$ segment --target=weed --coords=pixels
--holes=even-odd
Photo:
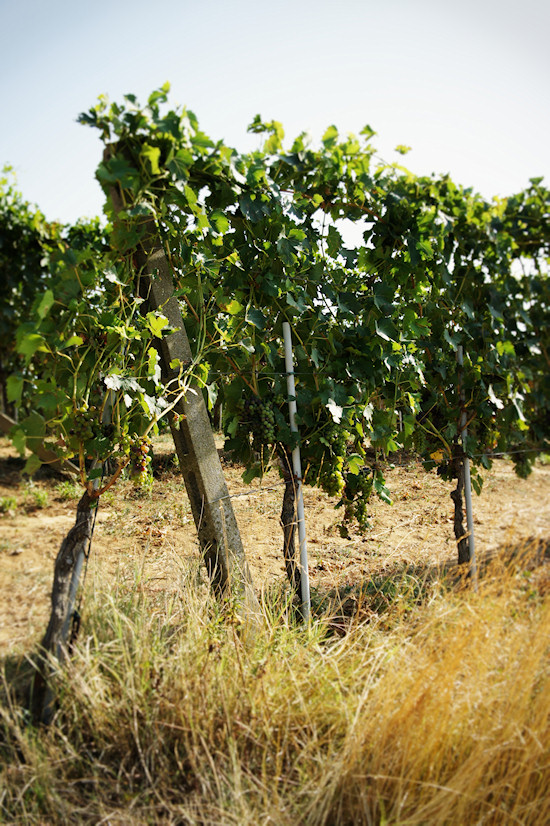
[[[106,505],[111,506],[113,505],[116,499],[116,494],[112,490],[108,490],[102,495],[101,500],[102,504]]]
[[[29,510],[38,509],[45,509],[49,504],[49,496],[47,490],[35,487],[34,483],[32,482],[27,483],[25,493],[25,505]]]
[[[75,482],[66,480],[58,483],[55,487],[55,491],[58,498],[65,501],[79,499],[82,495],[83,488]]]
[[[0,514],[10,515],[14,515],[17,508],[17,501],[15,497],[11,496],[0,497]]]

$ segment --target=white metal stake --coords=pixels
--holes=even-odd
[[[473,521],[472,494],[469,457],[467,455],[467,440],[466,411],[463,409],[461,413],[460,426],[462,443],[464,455],[464,489],[468,532],[470,565],[471,574],[475,589],[477,590],[477,568],[475,552],[475,543]],[[460,368],[463,368],[463,349],[462,345],[458,345],[457,350],[457,361]],[[464,401],[464,392],[461,388],[461,401]]]
[[[298,445],[292,452],[292,459],[293,469],[297,484],[297,518],[300,554],[302,611],[305,623],[310,621],[310,594],[307,549],[302,483],[300,449]],[[285,365],[287,376],[287,390],[289,398],[289,409],[290,427],[292,432],[298,432],[296,421],[296,415],[297,407],[295,399],[295,390],[293,356],[290,325],[286,320],[283,324],[283,331],[285,351]]]

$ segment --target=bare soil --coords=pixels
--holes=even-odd
[[[305,487],[304,493],[311,587],[317,595],[358,583],[373,575],[401,563],[444,564],[456,558],[452,518],[451,486],[412,461],[387,469],[386,480],[394,498],[392,507],[373,499],[370,509],[370,528],[364,534],[354,528],[341,532],[342,511],[333,509],[336,501],[317,489]],[[169,596],[189,575],[204,580],[193,521],[183,482],[174,460],[171,439],[165,436],[155,441],[155,479],[151,493],[144,495],[123,481],[102,497],[97,516],[86,586],[99,590],[111,589],[115,581],[131,581]],[[22,474],[23,465],[8,440],[0,438],[0,587],[3,598],[0,605],[0,654],[25,650],[43,635],[48,616],[54,561],[64,536],[74,523],[78,490],[71,497],[58,478],[41,473],[30,483]],[[530,538],[550,539],[550,466],[539,463],[526,481],[516,478],[511,462],[498,460],[486,475],[482,495],[474,498],[474,517],[477,551],[482,554]],[[272,472],[258,484],[245,486],[241,477],[243,468],[223,461],[228,485],[256,588],[263,589],[285,582],[281,527],[279,521],[283,489],[278,473]],[[12,498],[12,507],[1,513]]]

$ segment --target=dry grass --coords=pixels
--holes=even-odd
[[[410,572],[395,575],[357,597],[357,609],[344,627],[321,609],[309,629],[294,628],[281,593],[264,597],[265,624],[253,641],[243,644],[237,616],[222,613],[205,592],[196,588],[193,570],[170,595],[149,591],[138,575],[108,596],[95,596],[86,630],[67,668],[58,675],[60,708],[49,731],[30,726],[18,693],[25,683],[25,665],[6,659],[0,710],[0,819],[7,823],[212,824],[407,824],[541,824],[550,822],[550,610],[547,565],[541,558],[512,565],[488,566],[478,590]]]

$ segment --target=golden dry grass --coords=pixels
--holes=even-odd
[[[320,607],[310,628],[294,627],[281,593],[264,596],[265,625],[252,641],[242,642],[238,617],[221,611],[195,583],[195,571],[189,570],[176,593],[147,592],[137,569],[134,582],[123,582],[111,595],[95,594],[87,628],[67,668],[59,674],[59,711],[49,731],[30,727],[17,692],[25,682],[24,667],[14,659],[6,661],[0,713],[0,819],[7,823],[212,824],[419,824],[541,824],[550,822],[550,611],[547,562],[540,557],[487,566],[477,592],[466,584],[395,570],[376,589],[359,594],[354,615],[338,622]]]

